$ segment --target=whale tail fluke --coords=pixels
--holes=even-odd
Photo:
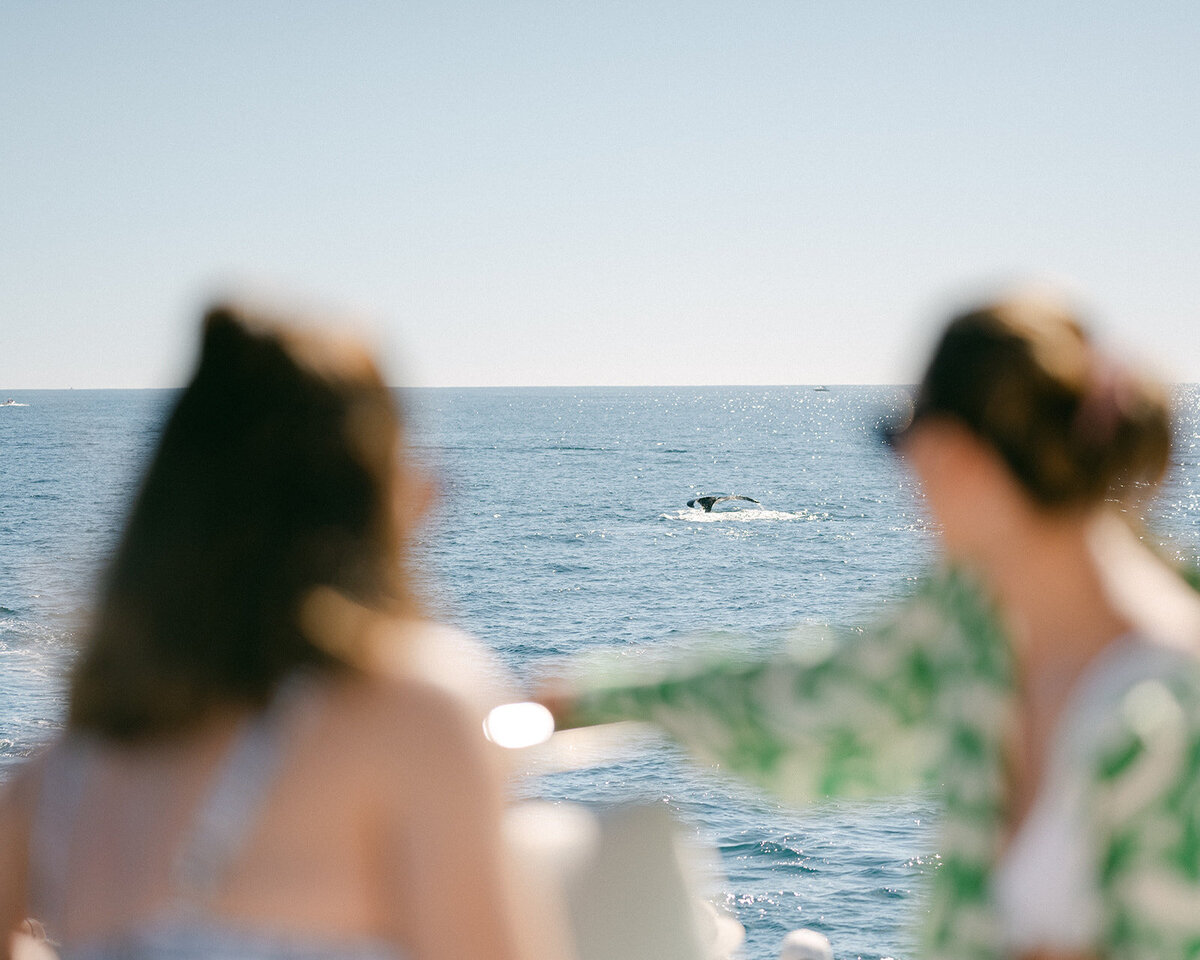
[[[687,502],[687,507],[700,507],[706,512],[711,512],[713,506],[717,503],[734,500],[741,500],[759,504],[760,502],[753,498],[740,495],[729,495],[721,494],[719,495],[708,495],[695,498]]]

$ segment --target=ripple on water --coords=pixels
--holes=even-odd
[[[857,623],[877,604],[900,596],[930,558],[930,531],[912,484],[871,431],[882,413],[896,409],[907,393],[899,388],[754,388],[442,389],[405,392],[419,458],[442,474],[444,496],[436,521],[421,532],[416,566],[430,585],[431,606],[486,641],[517,676],[527,680],[560,658],[598,647],[616,647],[634,657],[682,655],[701,635],[740,652],[765,652],[784,642],[789,624]],[[631,756],[584,771],[543,776],[520,785],[528,796],[600,805],[639,800],[668,804],[690,835],[719,848],[725,877],[718,890],[747,926],[746,960],[776,960],[784,932],[798,926],[816,927],[832,939],[837,957],[913,956],[906,920],[921,908],[920,879],[936,866],[935,813],[922,799],[789,810],[702,764],[691,763],[661,737],[646,735]],[[62,713],[62,679],[72,648],[68,623],[87,605],[91,581],[110,549],[169,392],[41,393],[22,417],[0,417],[0,447],[21,455],[4,457],[0,499],[0,778],[58,727]],[[1195,556],[1200,537],[1200,495],[1188,470],[1174,467],[1149,522],[1171,540],[1172,553]],[[1200,391],[1182,393],[1179,464],[1200,464]],[[681,506],[702,490],[733,490],[761,501],[761,509],[705,512]]]

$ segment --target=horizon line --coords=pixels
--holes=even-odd
[[[847,382],[813,382],[807,383],[668,383],[662,384],[644,383],[508,384],[385,385],[388,390],[493,390],[514,389],[518,390],[623,389],[768,389],[805,388],[813,390],[863,386],[880,387],[911,388],[917,386],[917,382],[879,382],[859,381]],[[9,399],[23,393],[78,392],[104,392],[177,391],[185,389],[186,384],[171,386],[47,387],[0,388],[0,398]],[[1164,381],[1169,387],[1200,386],[1199,380]]]
[[[626,383],[480,384],[407,385],[386,384],[388,390],[440,390],[445,389],[468,390],[521,389],[687,389],[712,388],[734,389],[773,388],[827,388],[861,386],[901,387],[914,386],[914,383],[855,381],[850,382],[814,381],[806,383]],[[21,393],[52,392],[157,391],[182,390],[187,384],[169,386],[92,386],[84,387],[66,386],[7,388],[0,387],[0,397],[6,398]]]

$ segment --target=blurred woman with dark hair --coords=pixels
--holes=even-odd
[[[607,678],[546,699],[566,727],[629,718],[653,720],[706,757],[793,800],[929,788],[943,799],[941,863],[934,872],[924,948],[930,957],[1119,960],[1196,956],[1200,946],[1200,598],[1175,571],[1146,548],[1128,522],[1163,477],[1170,454],[1171,424],[1165,389],[1098,350],[1075,315],[1044,299],[1013,297],[954,317],[942,334],[916,395],[912,417],[885,432],[919,480],[947,562],[895,615],[823,653],[756,663],[717,662],[672,676]]]
[[[200,364],[169,418],[110,568],[70,686],[65,734],[16,778],[0,807],[0,920],[10,929],[36,915],[64,958],[409,958],[447,960],[478,956],[519,960],[546,956],[518,916],[500,832],[502,808],[499,774],[472,707],[435,680],[395,669],[400,650],[439,629],[422,618],[406,563],[409,539],[423,509],[426,486],[406,455],[397,407],[369,353],[356,342],[220,305],[205,316]]]

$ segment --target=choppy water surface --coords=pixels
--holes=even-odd
[[[605,646],[639,657],[686,646],[697,633],[714,632],[743,647],[769,649],[796,623],[855,623],[898,594],[929,558],[930,537],[911,483],[872,433],[873,424],[900,401],[904,391],[885,387],[718,388],[423,390],[406,394],[418,453],[442,478],[443,500],[438,518],[424,533],[421,564],[434,607],[484,640],[519,677],[528,678],[564,656]],[[646,800],[670,804],[692,834],[720,848],[725,876],[717,891],[748,927],[746,958],[772,960],[787,929],[810,925],[830,935],[837,958],[911,957],[908,919],[919,906],[919,877],[937,864],[931,805],[921,797],[792,811],[685,760],[668,743],[652,737],[638,753],[599,768],[538,778],[525,786],[529,795],[594,803]],[[98,568],[110,548],[142,461],[171,396],[169,391],[26,392],[23,407],[0,408],[0,775],[57,727],[62,715],[61,677]],[[1200,536],[1200,401],[1192,387],[1181,392],[1180,447],[1172,476],[1151,523],[1178,553],[1194,557]],[[708,513],[684,506],[689,498],[718,491],[755,497],[761,507]]]

